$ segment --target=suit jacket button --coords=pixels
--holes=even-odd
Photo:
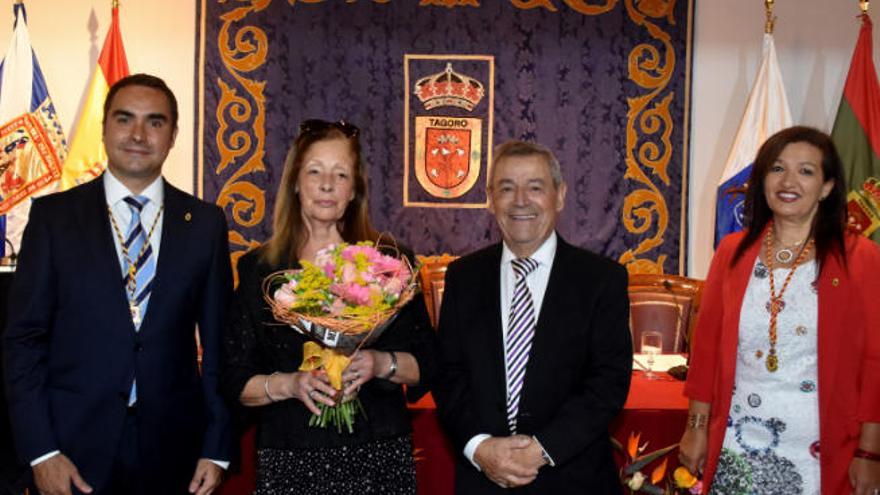
[[[143,344],[141,343],[136,343],[134,346],[134,351],[137,352],[141,352],[143,349]]]

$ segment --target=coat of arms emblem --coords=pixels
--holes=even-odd
[[[487,105],[480,105],[486,96],[486,88],[478,77],[473,77],[456,68],[456,64],[465,65],[450,56],[436,58],[425,56],[436,65],[437,60],[445,62],[445,68],[438,72],[429,73],[418,79],[408,89],[419,103],[420,107],[411,118],[407,116],[407,126],[412,126],[414,138],[412,144],[412,162],[408,164],[407,172],[413,172],[421,189],[421,194],[427,193],[427,197],[448,200],[465,197],[472,190],[481,176],[482,164],[486,158],[484,132],[491,129],[485,129],[483,115],[491,112]],[[485,205],[484,201],[474,204],[452,204],[441,202],[409,202],[405,191],[405,205],[447,207],[481,207]]]

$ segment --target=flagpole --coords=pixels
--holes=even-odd
[[[774,17],[773,12],[774,0],[764,0],[765,8],[765,34],[773,34],[774,26],[776,18]]]

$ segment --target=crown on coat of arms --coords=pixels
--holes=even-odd
[[[452,70],[452,63],[447,63],[445,70],[439,73],[420,78],[415,84],[415,92],[419,99],[427,110],[443,106],[455,106],[471,111],[481,101],[485,94],[484,86],[478,80]]]

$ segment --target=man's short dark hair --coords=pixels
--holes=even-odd
[[[161,78],[147,74],[140,73],[127,76],[119,80],[114,84],[110,88],[104,103],[102,125],[106,123],[107,118],[113,99],[118,91],[123,88],[130,86],[142,86],[155,89],[163,93],[167,97],[171,112],[171,121],[173,128],[177,128],[178,116],[178,106],[176,98],[172,91]]]
[[[504,159],[509,157],[540,156],[545,160],[549,168],[550,174],[553,181],[554,188],[559,188],[563,181],[560,164],[550,149],[537,143],[514,140],[503,143],[494,149],[488,187],[491,188],[494,180],[494,173],[499,162]]]

